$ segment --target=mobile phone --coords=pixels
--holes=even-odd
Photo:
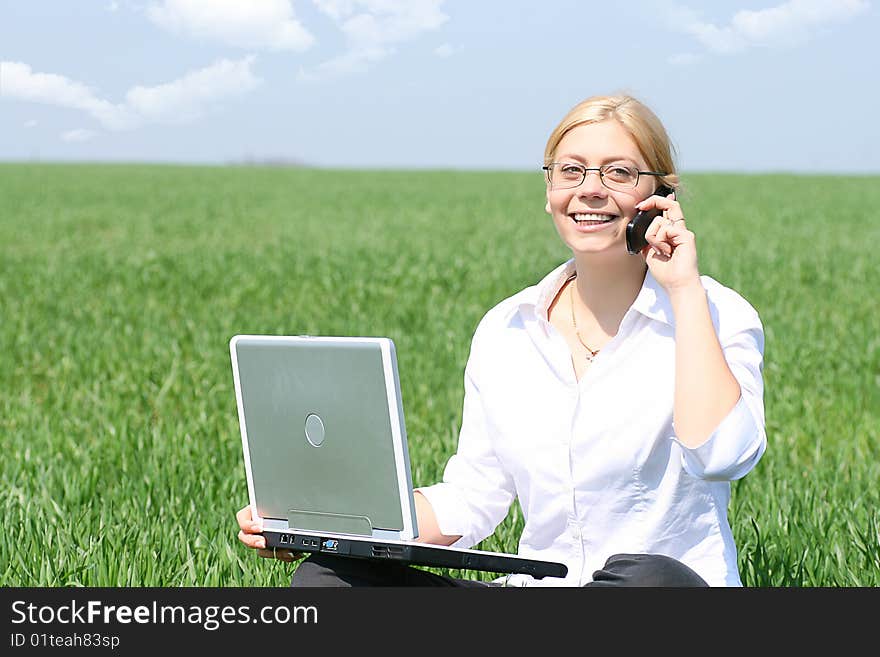
[[[648,227],[656,216],[662,213],[661,209],[654,208],[649,210],[639,211],[627,225],[626,232],[626,245],[628,253],[634,255],[638,255],[644,247],[648,245],[645,235]],[[665,197],[675,191],[671,188],[662,184],[652,195]]]

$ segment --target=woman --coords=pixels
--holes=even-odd
[[[623,586],[740,586],[736,549],[727,517],[731,480],[742,477],[757,463],[766,448],[762,377],[763,329],[757,313],[741,296],[698,271],[696,242],[675,194],[653,195],[662,184],[674,189],[678,182],[666,130],[649,108],[630,96],[591,97],[573,108],[550,135],[545,151],[546,209],[573,257],[536,284],[499,303],[483,317],[475,333],[465,372],[465,397],[458,449],[446,466],[442,483],[416,490],[415,494],[420,541],[462,547],[474,546],[494,531],[517,496],[526,519],[518,554],[567,563],[567,578],[538,580],[516,574],[495,582],[510,585]],[[364,584],[483,585],[405,567],[316,555],[299,565],[292,584],[343,586]],[[648,246],[635,256],[626,250],[626,225],[639,210],[662,209],[646,231]],[[247,507],[239,512],[240,538],[248,547],[263,547]]]

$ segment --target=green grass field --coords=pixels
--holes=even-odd
[[[0,510],[0,585],[46,586],[271,586],[288,584],[293,565],[260,558],[237,542],[234,515],[247,498],[228,347],[235,333],[386,335],[397,343],[415,485],[434,483],[455,447],[462,400],[462,375],[472,333],[482,314],[499,300],[536,281],[568,256],[545,211],[540,173],[330,171],[293,169],[0,164]],[[880,313],[877,309],[880,177],[704,175],[684,175],[683,206],[698,240],[701,271],[736,289],[758,309],[766,331],[765,374],[768,451],[753,473],[733,485],[731,516],[744,582],[751,586],[880,586]],[[516,508],[482,548],[515,552],[522,520]]]

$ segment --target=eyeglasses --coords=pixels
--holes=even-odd
[[[574,163],[554,162],[541,168],[546,171],[547,179],[553,189],[568,189],[580,186],[584,181],[588,172],[595,171],[599,174],[601,183],[606,187],[613,190],[626,190],[634,188],[638,185],[640,175],[665,176],[665,173],[649,171],[640,171],[636,168],[617,164],[609,164],[598,167],[586,167],[580,164]]]

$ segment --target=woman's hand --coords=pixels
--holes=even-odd
[[[655,279],[670,293],[694,284],[700,285],[694,233],[686,228],[683,212],[673,193],[666,197],[652,196],[636,205],[638,210],[658,208],[663,210],[662,214],[657,216],[648,228],[646,235],[648,246],[642,250],[642,255]]]
[[[262,530],[261,521],[253,519],[250,504],[237,511],[236,516],[240,529],[238,536],[239,540],[247,546],[256,549],[259,556],[267,558],[276,558],[283,561],[292,562],[302,557],[303,553],[296,553],[289,550],[267,549],[265,539],[261,534]]]

